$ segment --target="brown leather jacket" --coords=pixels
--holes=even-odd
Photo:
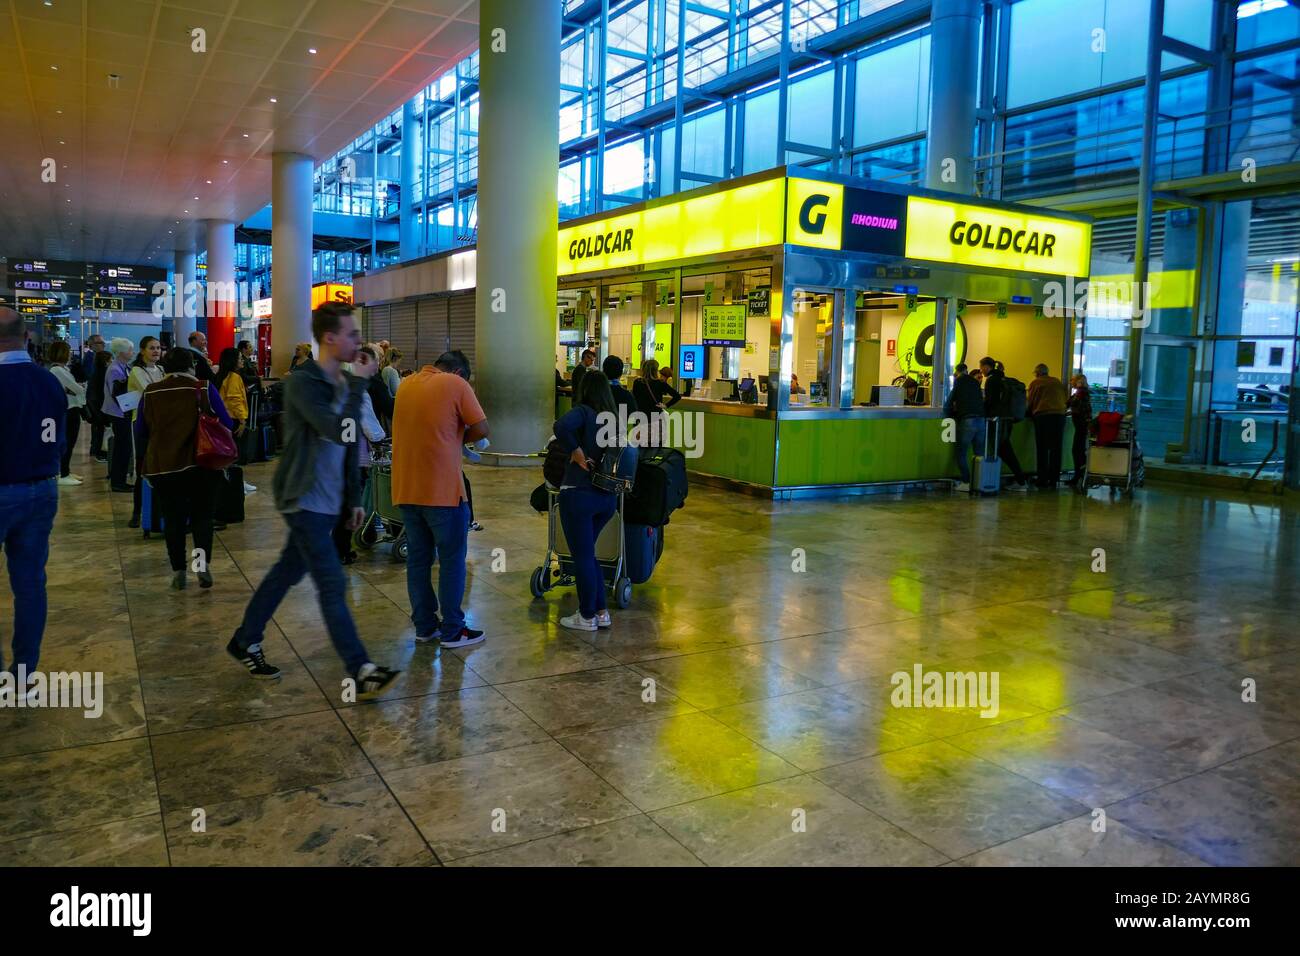
[[[144,459],[143,473],[148,476],[178,472],[195,467],[196,439],[200,396],[209,384],[186,375],[169,375],[161,381],[151,384],[143,391],[138,419],[144,423],[139,432],[148,438]]]

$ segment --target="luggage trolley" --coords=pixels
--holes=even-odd
[[[391,543],[391,553],[394,561],[405,562],[408,556],[408,543],[405,534],[402,515],[392,501],[391,492],[392,482],[391,440],[373,443],[371,447],[371,464],[369,480],[365,493],[366,518],[353,536],[354,545],[360,550],[370,551],[379,543]]]
[[[603,573],[605,582],[617,607],[625,610],[631,603],[632,583],[625,573],[626,561],[624,530],[624,495],[620,494],[615,514],[602,530],[596,544],[596,556]],[[549,500],[547,553],[543,564],[535,569],[530,578],[530,592],[536,598],[558,586],[572,586],[575,582],[571,558],[558,513],[559,491],[548,484],[547,489]]]
[[[1144,465],[1133,419],[1118,412],[1102,412],[1097,415],[1095,433],[1090,439],[1087,457],[1082,479],[1078,484],[1078,492],[1085,495],[1093,487],[1109,487],[1112,495],[1118,491],[1131,498],[1136,487],[1144,485]]]

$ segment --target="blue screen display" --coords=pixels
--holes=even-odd
[[[699,379],[704,377],[705,351],[703,345],[682,345],[679,352],[678,375],[679,379]]]

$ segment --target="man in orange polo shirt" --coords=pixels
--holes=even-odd
[[[398,389],[393,416],[392,500],[402,512],[408,545],[407,582],[417,644],[440,642],[445,647],[461,647],[480,643],[484,632],[466,627],[462,603],[466,580],[467,539],[470,520],[461,465],[463,445],[489,436],[486,417],[469,383],[470,364],[460,350],[441,354],[434,366],[426,366],[404,379]],[[439,585],[436,597],[430,581],[435,551],[439,562]]]

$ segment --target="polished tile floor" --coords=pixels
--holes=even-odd
[[[379,703],[344,704],[341,669],[322,630],[310,582],[297,587],[281,609],[265,649],[286,674],[280,683],[253,682],[222,650],[253,588],[274,560],[284,534],[265,490],[248,498],[248,520],[219,534],[213,590],[170,591],[163,544],[128,529],[129,497],[108,494],[100,466],[80,460],[87,485],[64,490],[48,568],[51,609],[42,669],[103,671],[107,704],[98,720],[70,711],[0,710],[0,865],[788,865],[1222,865],[1298,863],[1300,844],[1300,517],[1269,502],[1232,502],[1150,487],[1134,501],[1041,494],[978,501],[941,495],[775,504],[697,486],[668,529],[665,559],[608,632],[579,636],[556,625],[575,605],[571,590],[531,600],[527,582],[545,547],[545,521],[526,506],[539,470],[473,470],[481,532],[472,534],[467,608],[488,642],[456,652],[414,647],[402,566],[376,551],[351,568],[349,599],[374,659],[404,668],[397,687]],[[924,669],[999,674],[999,709],[892,707],[891,674]],[[269,491],[273,465],[257,465],[246,477]],[[8,628],[13,599],[0,589],[0,618]]]

